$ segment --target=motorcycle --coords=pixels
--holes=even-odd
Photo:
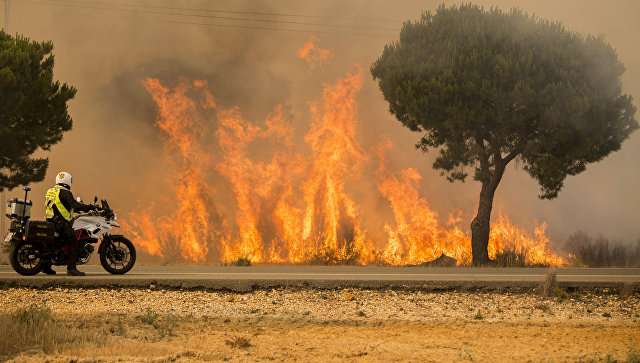
[[[24,199],[14,198],[8,201],[6,216],[11,219],[11,224],[4,242],[9,245],[9,257],[12,268],[21,275],[34,275],[40,272],[46,264],[57,265],[66,265],[68,248],[67,244],[55,230],[55,224],[51,222],[30,220],[30,209],[32,202],[27,199],[27,193],[32,189],[24,187],[25,195]],[[132,242],[122,235],[108,233],[115,227],[120,227],[117,222],[117,216],[110,208],[106,200],[101,200],[101,209],[74,217],[71,221],[74,234],[80,243],[77,264],[87,264],[96,249],[95,245],[99,243],[98,252],[102,267],[111,274],[125,274],[134,266],[136,259],[136,251]],[[97,207],[97,196],[93,205]]]

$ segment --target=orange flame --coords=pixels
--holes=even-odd
[[[310,36],[309,40],[305,42],[301,48],[297,52],[297,57],[305,61],[311,71],[321,66],[331,58],[332,54],[330,50],[321,48],[319,47],[317,39],[313,36]]]
[[[166,178],[172,184],[176,204],[174,214],[152,218],[160,214],[153,205],[122,223],[134,242],[150,255],[165,256],[177,251],[185,261],[204,262],[222,261],[228,263],[244,257],[255,263],[337,263],[406,265],[430,261],[444,254],[464,265],[471,263],[471,233],[458,227],[462,220],[460,211],[452,212],[444,225],[418,190],[422,176],[412,167],[394,173],[386,164],[385,154],[392,146],[389,141],[381,143],[376,153],[380,163],[376,173],[378,194],[368,197],[385,199],[394,219],[381,224],[375,232],[384,232],[387,241],[372,241],[362,226],[363,217],[359,202],[348,192],[350,186],[360,182],[363,168],[370,160],[356,139],[358,122],[356,96],[362,85],[361,70],[324,87],[322,100],[311,105],[312,122],[303,143],[296,142],[294,129],[284,108],[278,104],[263,122],[256,123],[245,119],[238,107],[226,109],[217,105],[205,81],[181,82],[173,89],[166,88],[156,79],[145,79],[144,85],[158,106],[156,126],[164,135]],[[489,244],[489,256],[495,258],[508,250],[524,256],[527,264],[563,265],[565,261],[550,250],[544,222],[536,228],[533,237],[501,215],[492,226]],[[313,38],[297,53],[304,59],[317,49]],[[233,198],[220,200],[218,188],[228,188]],[[226,181],[226,187],[217,183],[215,189],[210,184],[213,179]],[[213,136],[219,155],[209,145]],[[256,145],[260,145],[259,156],[255,156]]]
[[[378,188],[383,196],[388,199],[395,218],[395,228],[388,223],[383,227],[389,236],[387,244],[383,252],[383,260],[392,265],[413,264],[433,260],[444,254],[466,264],[470,259],[470,237],[456,226],[458,220],[451,215],[448,222],[449,228],[445,228],[440,225],[437,218],[438,214],[430,209],[426,200],[419,196],[417,189],[421,177],[415,169],[410,168],[402,170],[399,178],[389,172],[385,164],[384,151],[391,148],[391,142],[386,142],[378,148],[378,155],[381,161],[378,171],[379,179]]]
[[[209,155],[203,151],[197,141],[200,131],[205,128],[206,122],[198,111],[198,105],[185,95],[189,89],[206,87],[206,83],[198,80],[192,84],[183,81],[172,91],[162,86],[158,80],[149,78],[143,84],[158,106],[158,117],[155,124],[167,136],[165,144],[165,157],[168,167],[167,176],[173,186],[177,202],[177,207],[173,216],[174,221],[167,226],[167,219],[160,219],[152,223],[152,219],[147,212],[142,212],[138,221],[133,223],[141,232],[136,235],[144,237],[136,241],[151,254],[158,254],[161,249],[161,235],[170,235],[180,247],[183,258],[195,261],[204,261],[208,252],[209,228],[211,216],[210,196],[213,190],[204,181],[204,170],[209,162]],[[216,106],[210,96],[202,106],[206,108]]]
[[[532,265],[539,264],[544,265],[561,266],[566,264],[566,260],[556,255],[548,246],[549,241],[545,234],[546,223],[538,224],[534,231],[535,238],[532,238],[529,233],[522,229],[511,223],[509,219],[500,214],[497,222],[492,223],[488,248],[490,258],[495,258],[497,254],[506,251],[511,251],[525,256],[525,264]]]

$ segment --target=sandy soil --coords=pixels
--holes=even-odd
[[[640,296],[622,298],[607,291],[569,296],[560,302],[557,298],[543,298],[530,294],[512,294],[432,293],[403,291],[321,290],[302,290],[258,291],[246,294],[222,292],[133,290],[51,290],[10,289],[0,291],[0,305],[6,313],[33,304],[46,303],[59,323],[80,331],[87,339],[75,344],[62,344],[47,352],[36,346],[5,357],[15,362],[48,361],[54,362],[135,361],[169,362],[174,361],[437,361],[596,361],[640,359]]]

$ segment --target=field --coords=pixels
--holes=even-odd
[[[192,361],[447,361],[640,361],[640,296],[632,290],[624,291],[599,290],[570,294],[559,291],[546,299],[532,293],[486,293],[452,292],[287,289],[281,290],[259,290],[248,293],[147,289],[59,289],[45,290],[14,288],[0,292],[0,359],[19,362],[70,362],[151,361],[155,362]]]

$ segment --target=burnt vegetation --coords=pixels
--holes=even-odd
[[[609,239],[600,235],[594,238],[582,231],[578,231],[570,236],[564,244],[562,249],[568,256],[568,264],[578,267],[640,267],[640,239],[638,239],[635,245],[628,244],[616,239]]]

